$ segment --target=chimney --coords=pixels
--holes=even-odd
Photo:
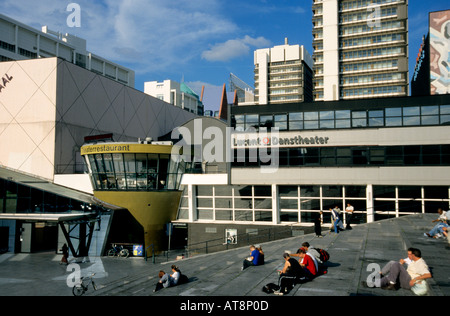
[[[285,37],[285,45],[288,45],[288,39],[289,38]]]

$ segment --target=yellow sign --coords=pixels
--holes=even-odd
[[[81,155],[97,154],[108,153],[150,153],[171,154],[173,146],[171,145],[163,145],[141,144],[124,144],[116,143],[118,144],[109,143],[111,144],[91,145],[81,146]]]

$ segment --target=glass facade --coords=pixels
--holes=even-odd
[[[279,167],[313,166],[322,167],[342,167],[363,166],[367,167],[374,166],[450,166],[450,145],[415,145],[411,146],[357,146],[335,147],[281,148],[277,149],[279,158],[278,163]],[[234,157],[241,157],[232,162],[232,167],[259,167],[263,165],[263,156],[257,158],[255,163],[254,158],[255,154],[249,149],[235,149]],[[256,155],[267,155],[258,151]],[[268,153],[270,156],[270,149],[268,148]]]
[[[94,190],[123,191],[121,190],[134,191],[178,190],[182,175],[190,165],[183,161],[174,161],[169,154],[143,153],[114,153],[112,154],[95,154],[86,156],[86,160],[90,169]]]
[[[97,206],[87,203],[66,197],[27,186],[6,180],[0,178],[0,213],[18,214],[39,213],[53,213],[92,212],[97,210]]]
[[[312,225],[314,219],[314,215],[323,210],[323,224],[331,224],[331,209],[336,207],[340,209],[343,219],[346,224],[346,215],[344,211],[348,203],[352,205],[355,211],[352,220],[352,224],[368,223],[371,219],[378,220],[406,215],[422,213],[435,213],[439,207],[447,210],[450,206],[450,186],[388,186],[376,185],[372,186],[360,185],[277,185],[276,190],[272,190],[272,186],[257,185],[227,185],[205,186],[199,185],[192,187],[192,195],[195,221],[204,222],[211,221],[240,223],[244,222],[257,223],[273,223],[290,224],[299,223]],[[178,220],[189,220],[189,201],[188,186],[184,186],[184,191],[178,215]]]
[[[292,112],[271,114],[237,114],[232,116],[231,125],[237,131],[245,131],[253,128],[257,130],[261,127],[271,128],[276,126],[280,131],[297,130],[333,129],[364,128],[395,127],[450,125],[450,105],[425,105],[421,106],[400,107],[401,106],[378,109],[350,110],[340,110]]]
[[[403,215],[418,213],[436,213],[438,208],[442,208],[447,211],[450,207],[449,193],[450,187],[442,186],[373,186],[373,193],[375,220],[380,220],[393,217],[397,217]]]

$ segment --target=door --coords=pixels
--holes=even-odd
[[[32,232],[33,228],[33,223],[23,223],[22,225],[20,237],[21,252],[24,253],[31,253]]]

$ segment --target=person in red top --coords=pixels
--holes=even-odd
[[[300,264],[302,268],[303,268],[307,275],[310,279],[314,278],[317,274],[317,267],[315,263],[313,258],[308,254],[304,248],[300,248],[298,254],[300,258]]]

